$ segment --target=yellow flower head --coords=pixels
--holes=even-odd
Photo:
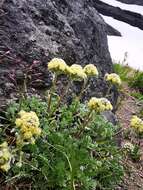
[[[19,129],[20,127],[20,133],[18,137],[17,138],[17,144],[21,144],[24,140],[29,140],[30,142],[33,137],[34,136],[39,136],[41,133],[41,129],[39,128],[40,122],[39,124],[39,119],[36,114],[36,113],[32,111],[30,112],[26,112],[22,110],[22,111],[19,112],[20,118],[17,118],[15,122],[16,125]]]
[[[95,65],[91,64],[89,64],[85,66],[84,69],[83,69],[87,76],[98,76],[98,71]]]
[[[8,146],[7,142],[6,141],[4,142],[1,144],[0,143],[0,148],[7,148]]]
[[[93,97],[89,100],[88,105],[89,109],[91,110],[95,110],[97,112],[101,112],[109,110],[112,110],[113,108],[110,102],[110,101],[105,98],[99,98]]]
[[[34,136],[33,135],[30,131],[28,131],[24,133],[23,136],[24,139],[30,139]]]
[[[0,170],[7,172],[10,168],[11,155],[9,149],[7,142],[3,142],[5,143],[0,144]]]
[[[87,75],[85,73],[83,69],[80,65],[76,64],[73,64],[70,68],[69,66],[69,71],[68,69],[70,76],[71,76],[73,80],[81,81],[82,80],[86,80],[87,79]]]
[[[36,114],[36,113],[32,111],[28,112],[26,112],[22,110],[22,111],[19,112],[20,118],[17,118],[15,122],[15,123],[17,127],[21,127],[22,128],[23,126],[28,128],[33,127],[31,126],[38,127],[39,125],[39,119]]]
[[[8,163],[1,165],[0,168],[2,171],[7,172],[10,168],[10,163],[8,161]]]
[[[119,85],[117,86],[121,85],[121,80],[119,76],[119,75],[116,74],[116,73],[113,73],[109,74],[105,74],[105,80],[115,85]]]
[[[68,69],[68,67],[64,60],[59,58],[53,58],[48,64],[48,69],[52,71],[57,73],[58,74],[66,74]]]
[[[130,123],[130,126],[135,129],[135,130],[139,132],[143,132],[143,120],[136,116],[133,116]]]

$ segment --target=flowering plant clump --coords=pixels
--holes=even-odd
[[[41,129],[39,127],[39,120],[35,112],[31,111],[32,112],[26,112],[22,110],[22,111],[19,112],[19,114],[20,118],[17,118],[15,122],[16,125],[19,129],[20,127],[20,133],[18,135],[17,140],[17,144],[22,144],[25,140],[30,142],[32,143],[36,142],[35,141],[34,137],[39,136],[41,133]]]
[[[100,113],[101,112],[109,110],[112,110],[113,109],[112,105],[109,100],[108,100],[105,98],[99,98],[93,97],[89,100],[88,105],[89,109],[91,110],[95,110],[95,111]]]
[[[143,131],[143,120],[136,116],[133,116],[130,123],[131,127],[135,129],[137,132],[142,133]]]
[[[11,154],[9,150],[7,142],[3,142],[5,143],[0,144],[0,170],[7,172],[10,168]]]
[[[121,85],[121,81],[120,76],[115,73],[107,74],[109,73],[105,74],[105,79],[106,81],[111,83],[112,84],[120,86]]]
[[[105,189],[113,189],[121,181],[123,174],[123,168],[120,163],[121,163],[122,155],[114,140],[114,136],[117,132],[117,126],[114,126],[100,115],[101,112],[113,109],[112,105],[108,99],[104,98],[99,98],[93,97],[86,103],[81,102],[81,98],[82,94],[87,88],[88,77],[94,76],[98,76],[98,72],[95,66],[91,64],[88,65],[83,68],[79,65],[75,64],[68,66],[62,59],[54,58],[48,64],[48,69],[52,71],[53,79],[52,86],[46,92],[44,97],[39,98],[35,96],[31,97],[26,96],[10,105],[5,112],[5,118],[4,122],[8,122],[1,135],[3,141],[6,136],[9,142],[9,148],[6,142],[0,146],[0,169],[7,172],[10,167],[10,169],[5,178],[5,184],[11,189],[15,188],[20,189],[23,181],[23,188],[26,183],[26,189],[37,189],[46,190],[50,189],[67,190],[82,190]],[[70,91],[71,101],[67,102],[65,97],[71,84],[74,85],[73,81],[79,81],[82,86],[80,94],[78,96],[71,87]],[[61,94],[58,94],[59,91],[57,83],[60,74],[66,74],[69,81]]]
[[[85,74],[88,76],[98,76],[98,74],[99,74],[97,69],[95,65],[91,64],[89,64],[85,66],[83,70],[84,70]]]

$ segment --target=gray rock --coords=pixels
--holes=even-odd
[[[0,52],[10,51],[10,55],[21,59],[30,64],[35,60],[40,60],[43,64],[43,76],[46,76],[46,64],[52,57],[62,57],[69,65],[74,64],[79,64],[83,66],[90,63],[95,64],[99,70],[101,78],[98,80],[92,79],[88,95],[91,96],[101,96],[105,93],[107,86],[105,82],[103,82],[103,77],[106,72],[112,72],[112,64],[110,54],[108,50],[107,39],[107,25],[97,11],[90,1],[84,0],[54,0],[8,0],[3,3],[2,9],[4,13],[0,19]],[[0,64],[0,70],[6,68],[6,70],[11,70],[14,66],[11,65],[12,60],[6,62],[6,67],[4,64]],[[47,77],[45,77],[45,82],[47,85]]]
[[[95,9],[88,2],[84,0],[72,1],[65,0],[61,1],[43,0],[7,0],[3,5],[3,9],[7,14],[3,15],[0,21],[0,44],[4,47],[10,49],[14,53],[21,56],[28,62],[33,61],[33,59],[39,59],[46,63],[50,59],[55,56],[58,56],[64,58],[68,64],[77,63],[84,65],[88,63],[94,63],[105,72],[111,71],[111,61],[107,45],[106,29],[104,21]]]
[[[116,116],[113,112],[109,111],[106,111],[102,113],[103,117],[109,122],[110,122],[114,125],[117,125],[118,121]]]

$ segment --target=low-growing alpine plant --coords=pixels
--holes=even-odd
[[[90,190],[97,189],[101,190],[105,189],[113,190],[123,177],[123,168],[121,164],[122,157],[120,149],[117,146],[114,137],[118,128],[102,118],[101,113],[105,111],[112,110],[112,106],[109,100],[105,98],[99,98],[93,97],[86,102],[81,103],[80,99],[89,77],[95,76],[98,77],[98,69],[92,64],[87,65],[83,68],[79,65],[68,66],[63,59],[53,58],[48,64],[48,69],[53,73],[53,84],[47,96],[44,100],[33,96],[32,98],[28,97],[17,102],[14,102],[9,105],[2,120],[2,124],[0,144],[0,170],[3,180],[1,186],[5,185],[13,189],[54,190]],[[71,103],[66,103],[66,98],[65,97],[72,81],[83,81],[83,86],[79,95],[73,95]],[[66,74],[70,81],[65,88],[65,92],[61,96],[56,93],[56,83],[60,74]],[[106,74],[106,80],[115,85],[119,85],[121,82],[119,78],[115,76],[116,80],[109,79]]]

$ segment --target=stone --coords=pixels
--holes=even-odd
[[[69,0],[28,0],[5,0],[1,8],[4,14],[0,18],[0,52],[9,52],[9,53],[0,65],[0,70],[5,69],[8,71],[17,71],[16,76],[20,79],[23,75],[20,71],[22,68],[22,64],[20,64],[20,59],[30,65],[36,60],[41,62],[43,66],[43,70],[42,70],[46,86],[49,86],[48,80],[50,80],[47,74],[47,62],[54,57],[59,57],[64,59],[68,65],[79,64],[83,66],[90,63],[96,65],[99,71],[101,78],[92,80],[88,92],[88,98],[91,96],[103,96],[103,95],[108,87],[103,78],[105,73],[110,73],[113,71],[111,57],[108,48],[107,40],[108,28],[105,22],[91,2],[87,0],[75,0],[77,1]],[[1,74],[0,79],[9,82],[6,75]]]
[[[102,113],[102,114],[104,118],[105,119],[109,122],[113,124],[113,125],[117,125],[118,123],[117,117],[116,116],[113,112],[109,111],[106,111]]]

